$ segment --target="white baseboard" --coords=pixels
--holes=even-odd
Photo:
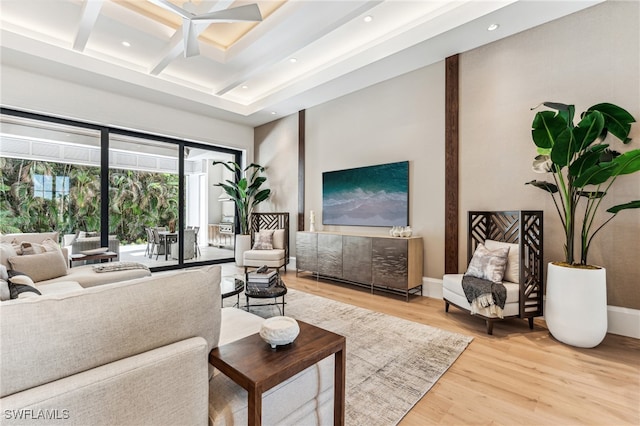
[[[423,277],[422,281],[423,283],[423,296],[429,297],[437,299],[443,299],[443,291],[442,289],[443,283],[442,279],[436,279],[427,277]]]
[[[608,330],[609,333],[640,339],[640,310],[614,306],[607,306]]]
[[[640,339],[640,310],[614,306],[607,306],[608,316],[608,328],[607,332],[614,334]],[[423,296],[439,299],[443,298],[442,286],[443,280],[437,279],[427,277],[423,277]]]

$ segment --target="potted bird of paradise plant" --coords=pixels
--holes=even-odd
[[[243,169],[240,165],[232,161],[214,161],[213,166],[220,164],[233,173],[235,180],[227,180],[213,185],[220,186],[235,204],[240,228],[240,234],[236,236],[235,253],[236,264],[243,267],[243,253],[251,248],[250,226],[249,223],[250,217],[255,207],[260,203],[266,200],[271,195],[271,189],[261,188],[268,178],[260,175],[265,171],[265,167],[255,163],[250,164]]]
[[[532,124],[532,138],[539,151],[533,162],[533,171],[550,174],[553,182],[534,180],[526,183],[550,193],[564,230],[564,248],[565,258],[563,262],[552,262],[548,265],[545,319],[550,332],[557,339],[570,345],[582,347],[595,347],[603,340],[607,330],[606,281],[605,267],[588,264],[589,249],[595,237],[616,215],[625,210],[640,208],[640,199],[613,206],[605,210],[611,215],[603,221],[595,221],[602,203],[614,183],[621,176],[640,171],[640,148],[621,153],[610,148],[608,141],[617,139],[625,145],[631,142],[629,135],[634,118],[627,110],[610,103],[601,103],[593,106],[581,113],[579,121],[574,125],[575,106],[545,101],[543,105],[551,110],[537,111]],[[581,243],[577,251],[576,239]]]

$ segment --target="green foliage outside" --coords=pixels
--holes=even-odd
[[[100,168],[96,167],[7,158],[0,158],[0,233],[59,231],[59,235],[74,233],[79,230],[86,231],[100,231]],[[109,180],[110,191],[109,222],[110,234],[118,237],[122,244],[146,242],[145,227],[166,226],[170,220],[178,220],[178,175],[116,169],[110,169]],[[54,187],[54,194],[48,198],[34,195],[34,177],[38,175],[51,176],[55,183],[56,177],[69,177],[69,188],[66,192]]]

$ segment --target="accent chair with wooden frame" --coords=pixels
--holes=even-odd
[[[244,252],[243,257],[244,266],[246,275],[249,267],[260,267],[264,265],[278,270],[283,267],[286,273],[286,266],[289,262],[289,213],[252,213],[250,220],[250,228],[252,249]],[[257,232],[273,230],[272,249],[254,249]]]
[[[512,280],[517,282],[502,281],[507,291],[507,296],[502,318],[495,315],[473,314],[486,320],[487,334],[493,334],[493,323],[502,319],[511,318],[528,319],[530,329],[533,329],[533,319],[543,315],[543,211],[469,211],[468,216],[468,240],[467,244],[468,262],[472,258],[477,246],[483,242],[490,250],[492,244],[496,246],[509,244],[518,250],[518,255],[510,258],[519,263],[513,266],[515,270]],[[462,274],[448,274],[443,276],[443,298],[445,302],[445,311],[448,312],[450,304],[470,312],[471,307],[462,288]]]

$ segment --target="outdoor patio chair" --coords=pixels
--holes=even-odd
[[[154,237],[151,228],[147,227],[145,227],[145,231],[147,239],[147,243],[145,251],[145,256],[148,255],[150,259],[154,248],[155,241],[154,243]]]
[[[198,236],[200,227],[198,226],[194,226],[193,229],[195,233],[194,248],[195,257],[197,257],[201,255],[200,249],[198,243]]]
[[[152,229],[153,237],[154,242],[153,247],[155,247],[156,253],[156,261],[158,258],[158,256],[165,253],[164,250],[165,249],[164,242],[164,237],[159,234],[159,231],[166,231],[166,227],[156,227]],[[153,251],[150,256],[151,259]]]

